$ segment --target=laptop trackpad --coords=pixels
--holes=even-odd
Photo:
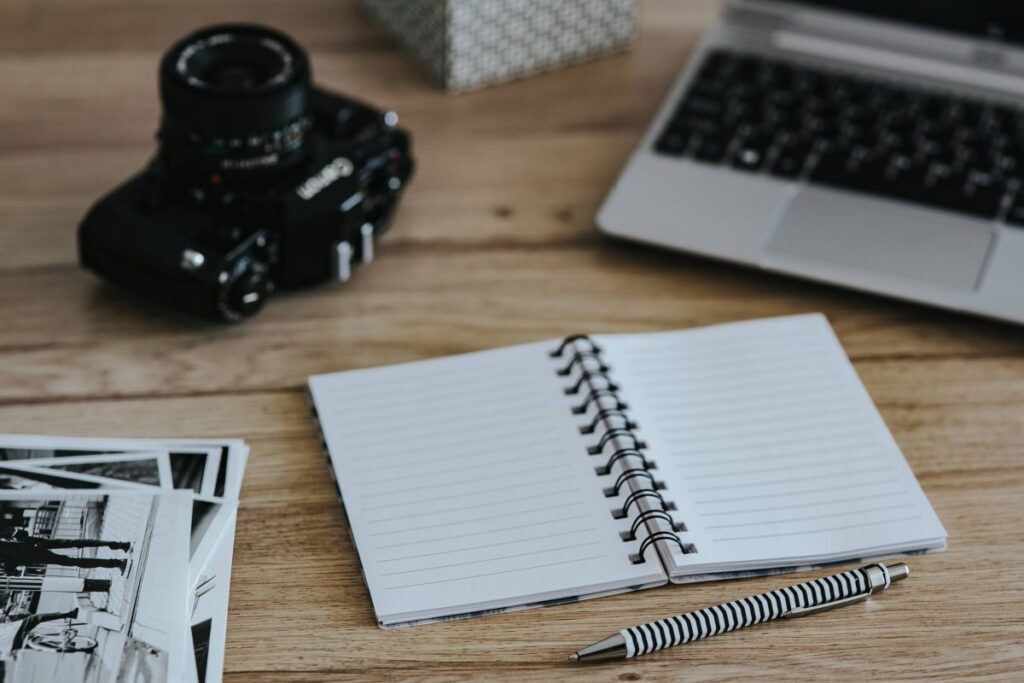
[[[779,225],[767,247],[767,253],[786,258],[841,266],[876,274],[968,291],[977,285],[995,229],[994,225],[934,210],[922,209],[816,188],[806,188],[801,190],[784,211]]]

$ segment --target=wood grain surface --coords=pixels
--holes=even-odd
[[[718,11],[717,1],[650,0],[642,3],[641,28],[635,47],[623,54],[467,95],[450,96],[433,89],[411,63],[346,0],[132,0],[7,0],[0,5],[0,431],[75,435],[244,437],[254,449],[242,494],[231,598],[226,674],[227,681],[508,680],[1024,680],[1024,336],[1021,329],[603,239],[592,229],[595,211],[703,27]],[[819,309],[827,314],[949,533],[949,551],[912,560],[913,578],[871,603],[803,620],[767,625],[621,664],[584,668],[568,665],[567,653],[624,626],[782,585],[792,577],[658,589],[570,605],[395,631],[379,631],[307,409],[304,387],[307,374],[419,359],[587,331],[653,331]],[[213,21],[238,19],[275,24],[309,47],[317,82],[396,110],[413,133],[420,166],[392,231],[380,242],[377,263],[358,271],[351,284],[279,296],[257,317],[239,326],[211,325],[151,307],[97,280],[76,265],[75,230],[89,203],[141,168],[153,151],[158,112],[155,73],[160,52],[186,31]]]

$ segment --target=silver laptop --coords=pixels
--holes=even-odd
[[[728,0],[721,21],[704,36],[596,218],[600,229],[612,235],[835,284],[1024,324],[1024,53],[1024,3],[1014,0],[802,0]]]

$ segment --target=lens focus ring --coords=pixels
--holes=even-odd
[[[287,36],[271,29],[248,25],[221,25],[203,29],[187,36],[172,47],[163,57],[160,69],[160,89],[166,122],[203,139],[243,140],[285,129],[305,116],[310,80],[309,62],[305,52]]]

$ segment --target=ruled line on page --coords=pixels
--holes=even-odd
[[[529,405],[531,400],[531,391],[525,383],[522,389],[497,385],[467,389],[460,393],[453,391],[449,393],[429,393],[431,399],[445,404],[455,412],[485,404],[492,406],[505,405]],[[384,396],[378,401],[359,402],[350,406],[338,405],[333,406],[336,411],[349,415],[354,419],[378,416],[383,410],[395,415],[417,415],[416,408],[422,405],[422,398],[424,394],[400,391],[389,400]]]
[[[844,414],[848,422],[849,414],[860,407],[849,403],[837,403],[822,407],[822,401],[815,403],[806,402],[784,404],[774,403],[775,409],[758,411],[756,415],[743,419],[743,426],[770,424],[779,425],[781,430],[786,423],[798,422],[802,424],[810,418],[836,417],[838,410],[850,411]],[[726,428],[731,429],[737,423],[735,407],[730,414],[724,413],[717,416],[696,416],[688,411],[682,420],[680,429],[689,430],[696,428],[720,431]]]
[[[536,401],[530,400],[528,392],[514,397],[504,396],[484,402],[478,400],[450,406],[453,410],[458,409],[460,420],[470,423],[477,423],[481,418],[493,416],[508,416],[509,411],[527,413],[537,411]],[[407,425],[410,431],[426,426],[433,426],[437,424],[437,415],[433,413],[424,413],[417,398],[409,409],[395,410],[392,404],[386,412],[379,409],[372,410],[367,418],[348,413],[348,420],[357,419],[367,433],[380,426],[388,427],[394,424],[394,420],[400,420],[403,425]]]
[[[737,427],[726,431],[712,430],[712,436],[703,436],[700,427],[696,425],[688,425],[684,434],[667,438],[665,442],[675,447],[693,443],[724,442],[733,443],[737,438],[742,439],[753,437],[769,437],[794,434],[799,431],[804,439],[820,438],[829,434],[828,430],[833,428],[848,427],[850,420],[848,415],[835,415],[825,418],[801,420],[802,416],[798,415],[790,419],[777,421],[772,427],[765,428],[759,423],[754,423],[754,429],[741,428]]]
[[[870,495],[836,499],[832,498],[821,501],[814,501],[797,504],[787,503],[787,504],[768,507],[739,509],[733,508],[729,510],[713,512],[703,512],[702,517],[722,517],[752,514],[760,514],[766,512],[797,509],[809,507],[828,508],[826,507],[852,502],[858,502],[891,497],[896,498],[907,492],[903,489],[892,491],[887,491]]]
[[[584,506],[584,500],[578,499],[556,505],[548,505],[545,509],[529,508],[467,519],[461,519],[445,522],[433,522],[427,525],[413,526],[403,526],[402,528],[388,531],[375,531],[375,536],[385,536],[420,531],[428,529],[446,528],[511,517],[520,517],[530,514],[541,514],[545,515],[543,523],[550,524],[552,520],[548,516],[550,510]],[[404,516],[395,519],[405,519]]]
[[[445,440],[442,442],[429,442],[433,445],[445,449],[454,449],[460,447],[474,446],[482,444],[493,444],[495,439],[495,434],[489,434],[486,436],[477,436],[472,438]],[[422,447],[424,444],[413,441],[406,442],[399,440],[389,441],[389,445],[401,445],[401,448],[395,448],[386,451],[378,450],[373,451],[374,458],[386,458],[408,452],[411,447]]]
[[[486,455],[497,455],[502,457],[489,458],[483,458],[478,454],[473,454],[472,459],[473,465],[460,465],[438,469],[433,467],[426,468],[422,471],[416,471],[393,477],[380,477],[363,481],[363,485],[368,486],[384,483],[414,479],[421,481],[426,477],[450,474],[454,472],[464,472],[482,469],[491,470],[505,462],[510,462],[508,451],[499,451]],[[525,457],[517,456],[512,464],[519,464],[541,460],[551,460],[553,456],[558,455],[558,451],[545,452],[541,451],[536,451]],[[465,461],[465,455],[461,454],[457,457],[453,457],[452,460]],[[402,469],[407,470],[408,466]]]
[[[849,470],[818,472],[807,476],[778,479],[750,481],[715,486],[690,488],[690,492],[722,491],[754,487],[766,487],[809,481],[813,481],[838,477],[851,477],[863,474],[878,473],[888,471],[889,468],[868,467]],[[779,495],[792,495],[787,491]]]
[[[405,497],[400,502],[390,501],[370,506],[363,506],[362,511],[367,512],[380,509],[393,509],[400,506],[407,506],[433,502],[458,500],[466,498],[477,498],[486,494],[500,492],[509,492],[524,489],[531,489],[543,484],[552,484],[551,477],[542,477],[526,481],[470,491],[460,494],[451,492],[445,488],[444,492],[429,491],[427,496],[419,498],[411,497]],[[431,510],[420,510],[418,514],[433,514],[439,511]]]
[[[740,378],[730,381],[716,382],[712,379],[704,382],[685,382],[686,393],[695,397],[704,394],[707,401],[714,402],[709,392],[734,392],[738,398],[753,389],[771,388],[775,396],[782,398],[801,395],[806,386],[829,385],[839,388],[833,378],[825,376],[819,371],[807,371],[786,374],[780,373],[778,375],[766,373]],[[653,400],[660,400],[659,391],[661,384],[645,386],[645,392],[650,391]],[[680,382],[665,386],[665,388],[678,393],[685,383]],[[780,383],[785,383],[785,387],[780,387]]]
[[[455,451],[443,457],[435,457],[429,460],[402,460],[398,468],[401,473],[389,478],[385,473],[390,469],[383,466],[367,467],[357,469],[352,473],[364,484],[371,485],[377,483],[410,479],[419,479],[428,474],[458,472],[489,468],[501,463],[546,460],[550,460],[560,455],[562,451],[540,451],[539,446],[550,444],[545,438],[521,444],[514,451],[504,447],[499,451],[472,451],[468,454],[464,451]],[[365,474],[371,474],[373,478],[361,478]],[[460,465],[449,465],[449,463],[460,463]],[[473,464],[466,464],[467,459]],[[443,467],[436,467],[439,462]]]
[[[891,483],[889,479],[885,478],[853,485],[847,483],[837,486],[806,489],[785,492],[790,496],[800,495],[810,493],[817,493],[840,490],[849,490],[861,488],[872,487],[885,483]],[[694,501],[700,505],[730,503],[740,501],[780,497],[778,493],[771,493],[769,494],[760,494],[748,495],[737,497],[717,499],[705,499]]]
[[[451,424],[438,425],[435,417],[431,422],[432,429],[426,430],[403,429],[400,440],[391,436],[389,443],[405,444],[428,440],[434,442],[439,439],[444,440],[450,437],[452,433]],[[507,427],[509,417],[507,412],[492,420],[465,419],[458,432],[460,437],[468,437],[483,434],[493,434],[496,430]],[[380,445],[381,441],[379,433],[360,439],[346,439],[346,447],[353,449],[371,448]],[[540,412],[534,411],[525,413],[522,417],[537,421],[540,427],[554,424],[553,416]],[[385,429],[394,423],[395,416],[391,416],[389,420],[367,421],[361,428],[367,431],[375,431],[379,428]]]
[[[493,528],[478,532],[464,533],[438,537],[422,538],[412,541],[375,546],[375,549],[380,550],[411,546],[457,539],[463,539],[483,535],[491,535],[495,533],[539,526],[550,526],[551,520],[546,518],[532,523]],[[562,516],[558,519],[563,522],[589,519],[589,515],[577,515],[569,517]],[[478,520],[462,522],[471,523]],[[422,528],[435,528],[431,526]],[[402,530],[410,531],[415,529]]]
[[[808,456],[825,451],[831,454],[842,452],[848,454],[860,453],[866,450],[877,450],[877,440],[865,441],[858,439],[851,442],[841,443],[832,442],[826,447],[815,445],[805,449],[795,450],[788,448],[782,449],[776,448],[775,452],[758,449],[755,454],[731,458],[689,459],[680,459],[689,470],[698,470],[704,468],[754,462],[776,462],[794,459],[804,459]],[[689,475],[687,479],[694,479],[693,475]]]
[[[646,356],[631,363],[636,375],[643,380],[660,379],[662,374],[659,370],[668,371],[705,372],[710,369],[725,367],[732,369],[738,366],[756,366],[768,364],[777,365],[789,359],[804,357],[815,350],[814,345],[807,345],[797,348],[773,349],[750,352],[748,348],[742,355],[724,354],[719,352],[703,355],[685,352],[662,357]]]
[[[819,381],[827,374],[827,365],[815,366],[804,362],[755,372],[749,369],[735,368],[729,372],[723,372],[718,376],[714,373],[709,373],[699,376],[692,376],[686,373],[674,373],[667,371],[645,385],[645,390],[652,401],[658,401],[678,394],[681,388],[694,391],[694,395],[718,389],[725,389],[739,397],[748,390],[783,382],[788,386],[800,387],[804,383]]]
[[[538,473],[569,469],[571,465],[563,462],[529,467],[510,471],[495,472],[493,464],[483,471],[493,472],[492,474],[461,479],[443,479],[443,485],[446,491],[450,491],[451,487],[473,484],[500,479],[512,478],[527,474],[535,475]],[[432,472],[428,475],[421,475],[417,485],[400,488],[392,488],[385,485],[380,493],[390,495],[420,491],[429,486],[423,482],[438,472]],[[467,467],[452,471],[462,472],[471,468]],[[381,484],[390,484],[388,480],[377,480]],[[522,464],[522,460],[517,460],[515,464]]]
[[[427,513],[417,513],[433,515],[449,513],[489,507],[499,504],[544,498],[556,496],[562,494],[563,490],[559,489],[552,491],[547,491],[532,495],[509,499],[497,500],[494,499],[483,501],[478,504],[430,511]],[[368,519],[368,523],[378,523],[382,522],[409,518],[410,514],[406,512],[395,516],[375,519]],[[394,509],[395,505],[390,508]]]
[[[634,358],[630,359],[631,367],[635,368],[638,374],[647,377],[656,376],[659,368],[678,366],[699,367],[736,360],[756,363],[797,354],[801,351],[808,353],[814,352],[816,345],[803,339],[800,343],[782,348],[751,348],[749,341],[733,343],[726,342],[712,350],[699,348],[694,344],[672,345],[674,350],[668,351],[655,347],[641,348],[639,344],[633,347]]]
[[[528,393],[536,387],[527,376],[512,376],[505,372],[498,372],[487,375],[478,372],[466,373],[460,376],[442,374],[440,383],[436,371],[430,379],[420,382],[410,379],[398,379],[391,381],[375,379],[372,384],[363,384],[356,398],[350,400],[337,394],[330,396],[333,405],[346,412],[350,409],[402,405],[405,397],[413,397],[427,394],[440,399],[449,399],[464,400],[476,394],[473,392],[490,393],[500,390],[506,393],[515,392]],[[460,381],[465,378],[471,381]]]
[[[554,550],[561,552],[573,549],[598,545],[600,541],[590,541],[571,545],[562,545],[555,548],[546,548],[528,552],[483,558],[475,560],[423,567],[382,573],[381,577],[386,577],[419,573],[486,563],[550,553]]]
[[[787,355],[785,363],[774,362],[769,370],[761,369],[754,373],[752,366],[741,361],[721,364],[727,369],[721,370],[710,367],[701,367],[699,372],[687,366],[663,367],[661,371],[645,384],[653,399],[665,391],[677,390],[681,386],[690,386],[697,387],[711,383],[718,385],[734,385],[748,379],[753,373],[763,380],[780,377],[788,378],[820,376],[828,370],[828,361],[821,360],[810,362],[795,356]]]
[[[821,379],[795,387],[800,391],[793,390],[782,393],[776,384],[767,383],[762,387],[758,387],[759,391],[751,391],[748,384],[743,393],[738,393],[735,397],[737,403],[752,397],[760,397],[771,398],[778,401],[786,401],[801,398],[811,390],[824,392],[826,390],[831,393],[837,391],[837,384],[831,379]],[[686,410],[697,404],[702,406],[713,405],[727,405],[726,401],[716,401],[705,396],[703,401],[694,393],[678,391],[681,395],[685,393],[685,397],[675,401],[663,400],[652,404],[652,413],[663,418],[677,416],[681,410]]]
[[[434,464],[432,463],[460,460],[464,461],[467,456],[467,451],[456,449],[446,445],[444,449],[448,454],[440,456],[429,450],[424,449],[414,458],[393,459],[379,465],[367,466],[356,472],[356,476],[363,473],[372,472],[387,471],[396,469],[403,470],[412,465],[423,463]],[[501,449],[485,451],[470,449],[469,454],[476,458],[495,455],[510,456],[518,456],[520,449],[529,449],[551,443],[547,437],[535,437],[530,440],[521,442],[503,441]],[[381,457],[378,453],[374,457]]]
[[[874,506],[841,511],[837,513],[819,514],[814,515],[762,521],[717,525],[710,525],[705,528],[709,529],[746,528],[777,524],[785,524],[840,517],[848,517],[857,515],[867,512],[878,512],[913,507],[913,503],[902,503],[885,506]]]
[[[793,444],[805,444],[813,440],[806,435],[802,434],[793,438],[766,441],[762,440],[741,444],[732,444],[708,448],[702,446],[693,448],[688,451],[675,450],[671,451],[671,455],[683,455],[699,453],[704,454],[727,452],[747,451],[772,446],[776,447]],[[840,437],[864,436],[864,430],[852,429],[844,432],[837,432],[831,436]]]
[[[805,343],[780,348],[770,345],[753,349],[748,343],[745,349],[738,346],[730,348],[724,347],[708,352],[693,348],[678,348],[674,354],[657,354],[652,351],[633,350],[633,357],[628,361],[638,377],[648,380],[656,380],[659,376],[658,369],[681,370],[701,372],[706,369],[723,368],[730,369],[738,365],[755,366],[770,366],[790,358],[799,357],[814,360],[823,360],[820,356],[814,358],[818,346],[815,342]]]
[[[422,396],[428,395],[448,406],[463,410],[486,409],[498,404],[513,404],[528,405],[534,396],[535,387],[526,378],[504,383],[496,383],[469,388],[463,387],[461,391],[432,392],[427,392],[411,387],[395,390],[390,395],[385,392],[379,392],[382,398],[376,401],[364,400],[361,392],[351,403],[332,402],[332,406],[338,411],[359,420],[379,416],[383,412],[399,415],[415,416],[420,414],[416,409],[422,405]],[[488,400],[480,401],[480,395],[485,395]]]
[[[749,334],[742,333],[733,335],[716,334],[710,348],[708,339],[701,339],[695,336],[688,339],[681,335],[674,339],[658,339],[646,340],[636,337],[631,343],[631,349],[636,352],[630,362],[635,366],[641,367],[645,364],[656,367],[663,365],[667,361],[678,361],[682,356],[699,364],[713,357],[733,357],[738,350],[747,353],[758,353],[767,347],[752,345]],[[766,331],[763,338],[770,339],[772,344],[786,348],[803,344],[809,347],[817,345],[808,343],[806,334],[791,332],[773,334]]]
[[[451,555],[461,552],[466,552],[512,545],[519,543],[527,543],[583,533],[590,533],[596,530],[594,526],[537,536],[532,536],[521,539],[510,539],[495,543],[461,547],[457,549],[452,549],[388,558],[382,558],[379,562],[383,564],[399,561],[444,555]]]
[[[851,460],[847,455],[840,458],[824,459],[818,459],[811,462],[803,461],[792,464],[772,467],[736,470],[699,475],[691,475],[687,478],[691,481],[728,478],[735,478],[766,473],[797,470],[806,471],[822,467],[828,467],[838,464],[845,464]],[[859,463],[880,462],[886,460],[876,453],[874,457],[857,459]],[[693,491],[698,489],[689,489]]]
[[[517,568],[504,570],[496,572],[468,575],[437,580],[393,586],[387,586],[386,590],[392,590],[425,586],[464,580],[502,575],[569,564],[604,559],[603,554],[585,557]]]
[[[823,400],[835,398],[835,388],[831,386],[826,390],[804,392],[786,401],[779,401],[775,390],[765,391],[754,394],[746,393],[732,397],[729,401],[703,402],[699,397],[687,396],[688,404],[675,403],[676,406],[685,406],[685,418],[699,420],[727,416],[734,420],[737,414],[754,414],[759,415],[769,412],[780,412],[784,413],[809,405],[819,406]],[[674,417],[678,416],[677,408],[672,411]],[[672,405],[668,403],[660,403],[655,406]],[[683,393],[677,391],[677,396]],[[843,399],[849,401],[848,396]]]
[[[892,524],[920,519],[922,515],[914,515],[910,516],[886,519],[862,523],[838,526],[820,529],[803,530],[791,532],[745,536],[727,537],[721,537],[712,539],[717,542],[740,541],[769,538],[773,538],[811,534],[827,533],[887,524]]]

